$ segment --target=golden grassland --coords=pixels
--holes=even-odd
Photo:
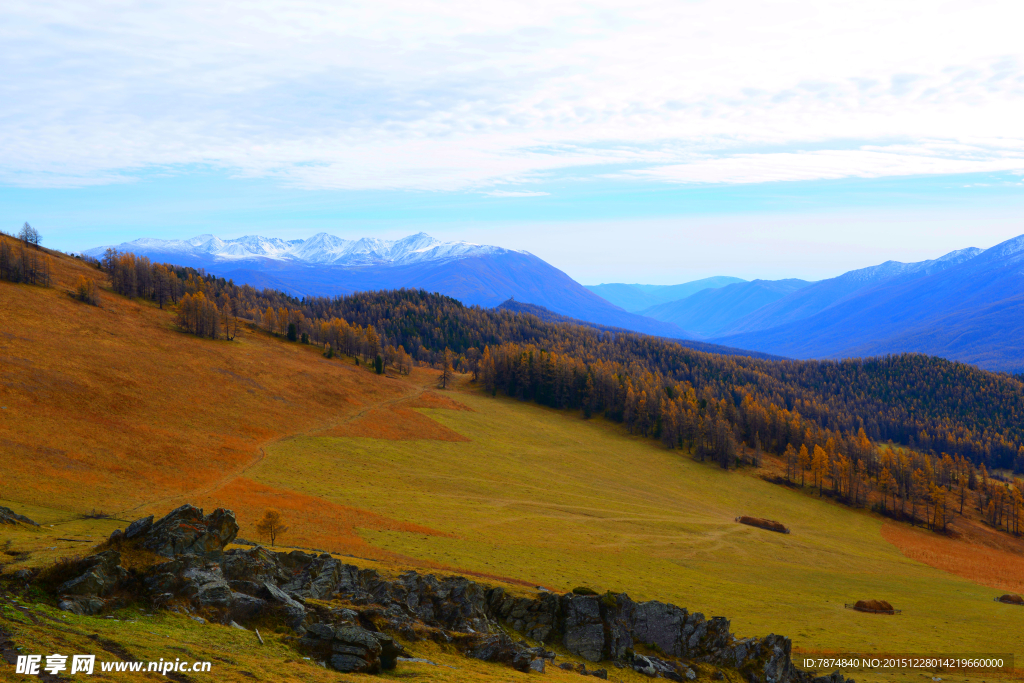
[[[61,555],[84,554],[124,521],[82,518],[91,509],[112,512],[125,521],[187,502],[236,510],[244,537],[256,539],[255,522],[267,506],[279,508],[291,528],[282,540],[290,546],[324,549],[391,574],[406,568],[469,574],[525,592],[537,585],[564,591],[580,584],[678,604],[708,615],[726,615],[738,635],[786,634],[801,652],[1013,653],[1024,658],[1024,609],[993,602],[995,587],[1012,587],[1020,551],[1013,545],[976,546],[936,536],[763,481],[747,472],[726,472],[625,432],[616,424],[482,394],[463,376],[452,391],[436,391],[436,372],[416,369],[410,377],[379,377],[347,360],[324,360],[317,350],[246,328],[235,342],[203,340],[175,331],[170,312],[103,292],[99,309],[73,300],[66,292],[79,273],[100,274],[66,257],[55,262],[53,289],[0,283],[0,320],[17,321],[0,332],[0,469],[3,479],[0,502],[46,525],[39,529],[0,530],[0,542],[11,540],[3,571],[52,561]],[[336,680],[275,640],[267,649],[253,650],[251,635],[215,626],[201,627],[174,615],[130,616],[137,624],[59,614],[79,628],[116,637],[141,659],[167,657],[170,643],[235,661],[213,680],[252,680],[243,669],[263,680]],[[522,675],[416,644],[414,653],[460,669],[416,665],[390,675],[438,680],[517,679]],[[843,607],[859,599],[885,599],[904,611],[900,616],[865,615]],[[739,514],[772,518],[791,528],[789,536],[736,524]],[[24,620],[22,636],[43,646],[49,638],[72,638]],[[921,680],[921,674],[856,674],[857,680]],[[955,676],[952,681],[999,678]]]
[[[416,388],[398,380],[376,378],[363,368],[322,358],[315,348],[286,343],[257,331],[244,329],[235,342],[206,340],[174,331],[172,315],[147,302],[128,300],[101,290],[100,308],[74,301],[67,292],[79,274],[102,275],[77,261],[64,258],[55,260],[53,289],[0,283],[0,353],[0,467],[23,503],[44,503],[70,510],[123,511],[149,505],[161,509],[207,488],[216,488],[238,475],[259,455],[259,446],[271,440],[352,419],[368,406],[377,407],[415,392]]]

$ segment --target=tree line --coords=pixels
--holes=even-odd
[[[0,232],[0,280],[44,286],[51,286],[51,257],[40,248],[41,238],[39,233],[26,222],[16,237]]]

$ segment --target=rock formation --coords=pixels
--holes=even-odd
[[[840,674],[818,679],[792,666],[790,639],[778,635],[741,639],[731,635],[727,618],[705,616],[660,601],[634,602],[625,593],[592,595],[542,593],[535,597],[517,597],[459,576],[440,578],[409,571],[392,580],[324,554],[272,552],[260,547],[224,551],[239,529],[231,512],[219,509],[205,517],[200,509],[185,505],[155,523],[149,516],[112,535],[109,546],[136,545],[170,558],[130,578],[120,564],[120,554],[112,548],[84,560],[82,574],[60,585],[60,607],[82,613],[97,613],[107,604],[104,598],[117,588],[158,606],[183,609],[224,624],[243,624],[275,618],[295,630],[295,647],[338,671],[374,673],[393,668],[404,651],[390,633],[412,642],[428,638],[453,645],[469,657],[503,663],[525,672],[542,672],[555,655],[542,644],[559,643],[570,652],[592,662],[609,661],[649,675],[678,681],[693,680],[699,662],[738,670],[749,683],[846,683]],[[606,679],[606,669],[587,670],[580,664],[580,672]],[[516,631],[543,645],[537,647],[512,637]],[[637,646],[658,652],[660,657],[637,654]]]
[[[25,523],[34,526],[40,526],[37,523],[25,516],[16,513],[9,508],[0,505],[0,524],[8,524],[15,525],[19,522]]]

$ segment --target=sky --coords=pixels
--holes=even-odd
[[[339,3],[265,0],[243,2],[98,0],[79,2],[6,0],[0,17],[0,229],[10,232],[29,220],[51,247],[72,251],[144,237],[185,238],[208,232],[226,238],[255,233],[292,239],[324,231],[343,237],[399,237],[415,232],[529,250],[585,284],[616,281],[667,284],[721,274],[745,277],[818,279],[886,260],[920,260],[968,246],[987,247],[1024,232],[1024,55],[1014,2],[660,2],[445,2],[390,0]]]

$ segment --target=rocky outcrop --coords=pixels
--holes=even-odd
[[[9,508],[0,505],[0,524],[6,524],[15,525],[20,522],[34,526],[40,526],[37,523],[25,516],[16,513]]]
[[[86,558],[82,562],[81,566],[84,570],[82,574],[65,582],[57,589],[61,595],[98,596],[103,596],[108,594],[127,576],[127,572],[120,566],[121,560],[120,552],[109,550]]]
[[[337,625],[318,623],[310,626],[299,643],[299,648],[313,657],[330,665],[333,669],[347,673],[378,673],[382,670],[394,669],[397,663],[397,658],[405,654],[404,649],[389,635],[379,632],[373,632],[352,623]]]
[[[156,553],[170,558],[186,554],[205,556],[217,555],[237,536],[238,526],[232,512],[220,508],[205,517],[202,510],[187,504],[176,509],[154,524],[151,517],[138,520],[132,524],[124,534],[126,539],[142,537],[141,546]]]
[[[635,602],[624,593],[515,596],[462,577],[437,577],[409,571],[392,580],[324,554],[273,552],[261,547],[223,550],[238,531],[232,512],[218,509],[206,517],[198,508],[183,506],[155,523],[151,517],[136,521],[112,539],[146,548],[170,558],[135,577],[141,597],[158,606],[186,609],[198,619],[233,625],[276,620],[295,630],[297,648],[337,671],[371,673],[391,668],[404,652],[389,633],[412,642],[429,638],[458,649],[469,657],[505,664],[524,672],[542,672],[555,655],[542,644],[556,643],[589,662],[610,661],[650,676],[679,681],[693,680],[700,665],[711,665],[739,671],[747,683],[846,683],[839,674],[819,679],[792,666],[790,640],[779,635],[741,639],[731,635],[729,621],[657,601]],[[103,596],[126,577],[117,552],[112,550],[88,558],[85,572],[62,585],[62,608],[88,614],[104,609]],[[606,679],[607,669],[588,670],[580,664],[579,672]],[[543,645],[535,646],[512,637],[516,631]],[[637,648],[660,653],[656,656],[638,654]]]

